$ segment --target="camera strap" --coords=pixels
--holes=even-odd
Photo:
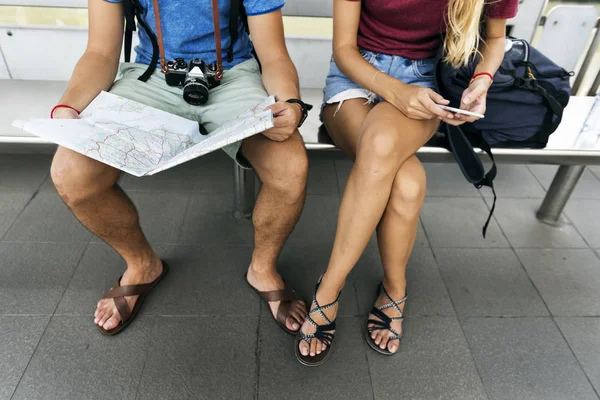
[[[217,74],[215,77],[216,80],[221,80],[223,76],[222,49],[221,45],[220,24],[218,2],[218,0],[212,0],[212,10],[214,26],[214,32],[216,48],[217,68]],[[164,49],[164,44],[160,19],[160,13],[158,4],[158,0],[153,0],[153,3],[158,41],[158,45],[160,54],[160,60],[161,70],[164,74],[167,70],[166,65],[166,61]]]

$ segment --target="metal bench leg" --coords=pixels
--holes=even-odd
[[[573,191],[586,166],[563,166],[559,167],[557,172],[545,197],[541,206],[537,213],[537,218],[542,222],[551,225],[556,226],[560,224],[560,217],[565,206]]]
[[[238,164],[234,162],[234,197],[233,214],[235,218],[240,220],[251,218],[255,201],[255,175],[254,171],[242,168]]]

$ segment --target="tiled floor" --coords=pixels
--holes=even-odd
[[[99,335],[92,322],[93,308],[105,289],[113,284],[125,265],[111,249],[82,228],[59,199],[48,179],[49,156],[0,156],[0,399],[177,399],[561,399],[599,399],[600,384],[600,169],[587,169],[566,210],[564,227],[551,228],[537,222],[534,216],[556,167],[500,165],[498,184],[499,206],[485,240],[480,235],[490,199],[468,185],[454,165],[426,165],[430,184],[408,273],[410,298],[406,308],[405,337],[399,354],[391,358],[378,355],[364,343],[362,331],[367,310],[372,306],[375,288],[382,274],[375,238],[352,273],[342,296],[338,330],[332,359],[321,368],[309,369],[296,363],[293,353],[294,339],[277,328],[265,307],[241,278],[252,252],[252,225],[232,219],[232,165],[226,157],[216,153],[150,178],[123,177],[121,184],[138,207],[145,232],[159,254],[171,262],[172,271],[147,301],[140,316],[123,334],[110,338]],[[328,258],[335,233],[337,211],[351,164],[339,157],[335,159],[312,156],[309,194],[304,213],[280,258],[280,272],[307,299]]]

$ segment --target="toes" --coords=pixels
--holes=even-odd
[[[388,341],[388,351],[392,352],[390,353],[394,353],[398,350],[399,340],[395,339]]]
[[[375,343],[378,345],[380,344],[383,338],[383,332],[380,330],[375,332],[376,335],[374,339]]]
[[[382,349],[386,349],[388,341],[388,337],[386,335],[385,338],[384,336],[379,344],[379,347]]]
[[[324,343],[322,343],[322,351],[325,351],[327,347],[328,346]]]
[[[117,314],[113,314],[106,322],[103,326],[104,329],[109,330],[114,328],[117,327],[120,321],[119,316],[118,318]]]
[[[304,356],[307,356],[309,353],[309,345],[303,339],[299,344],[300,353]]]
[[[99,326],[105,328],[103,329],[108,329],[104,327],[105,324],[110,317],[112,317],[112,311],[110,310],[106,310],[103,315],[99,318],[98,325]]]
[[[310,354],[311,356],[315,356],[316,354],[316,349],[317,343],[321,343],[318,340],[314,339],[311,341],[310,350]]]

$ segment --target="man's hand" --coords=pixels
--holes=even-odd
[[[55,119],[77,119],[79,118],[79,114],[74,110],[66,107],[58,107],[53,113],[52,117]]]
[[[274,118],[274,127],[264,132],[263,135],[272,140],[280,142],[286,140],[295,132],[302,117],[302,109],[299,104],[283,102],[284,101],[279,101],[267,108],[268,109],[272,110]]]

